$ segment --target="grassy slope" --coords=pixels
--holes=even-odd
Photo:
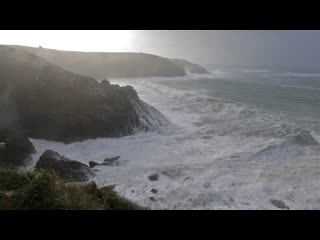
[[[165,58],[151,54],[127,52],[84,52],[68,51],[30,47],[24,46],[12,46],[11,47],[31,53],[41,57],[52,63],[72,72],[90,76],[98,80],[102,80],[106,78],[158,77],[169,77],[184,76],[185,74],[184,68],[182,68],[166,58]]]
[[[145,209],[119,196],[109,187],[98,188],[94,182],[80,185],[68,184],[58,180],[53,174],[46,171],[21,172],[16,169],[4,167],[0,167],[0,210],[142,210]]]

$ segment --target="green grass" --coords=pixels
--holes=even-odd
[[[93,182],[82,184],[66,184],[65,182],[61,181],[51,173],[47,171],[40,171],[36,170],[29,172],[23,172],[14,168],[0,167],[0,210],[143,210],[145,209],[120,196],[110,187],[106,187],[98,188],[97,185]]]

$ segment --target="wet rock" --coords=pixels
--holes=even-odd
[[[157,200],[153,197],[150,197],[149,199],[154,202]]]
[[[283,209],[291,209],[281,200],[272,199],[270,200],[271,204],[272,204],[278,208]]]
[[[69,159],[63,156],[58,153],[51,150],[46,150],[42,155],[36,165],[35,169],[42,169],[53,170],[58,177],[68,182],[79,182],[88,181],[90,176],[91,177],[95,176],[95,173],[86,165],[77,161]]]
[[[158,190],[153,188],[152,190],[151,188],[151,192],[155,194],[158,193]]]
[[[120,156],[115,156],[117,157],[107,158],[105,159],[102,165],[109,166],[114,166],[119,165],[119,161],[118,161],[120,158]]]
[[[90,161],[89,164],[90,168],[93,168],[97,166],[117,166],[119,165],[119,161],[118,161],[120,158],[120,156],[115,156],[117,157],[107,158],[105,159],[103,163],[98,163],[94,161]]]
[[[157,181],[159,179],[159,175],[156,173],[154,174],[152,174],[148,176],[149,180],[153,181]]]
[[[97,167],[95,166],[100,165],[102,164],[92,161],[89,162],[89,167],[92,168]]]

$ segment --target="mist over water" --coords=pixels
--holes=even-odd
[[[120,165],[115,167],[100,167],[95,180],[100,184],[115,184],[118,192],[128,198],[153,209],[277,209],[271,200],[280,200],[292,209],[318,209],[320,199],[317,194],[320,189],[320,91],[320,76],[316,73],[283,72],[270,69],[253,69],[249,67],[240,69],[212,68],[209,75],[192,75],[177,78],[113,79],[112,83],[133,86],[143,100],[160,110],[171,124],[161,127],[154,131],[116,139],[103,139],[89,140],[68,145],[40,140],[31,139],[38,151],[34,157],[35,161],[45,149],[52,149],[71,158],[87,163],[92,160],[100,162],[106,157],[121,156]],[[150,181],[147,176],[152,173],[159,173],[159,181]],[[157,195],[150,191],[154,188],[158,190]],[[149,197],[154,197],[156,201],[151,201]]]

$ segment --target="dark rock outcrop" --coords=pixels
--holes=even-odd
[[[59,141],[68,143],[91,138],[106,137],[119,137],[133,134],[138,131],[151,130],[168,123],[164,116],[154,108],[140,100],[135,90],[131,86],[122,87],[111,84],[106,80],[99,83],[93,78],[73,73],[51,63],[40,57],[22,50],[5,46],[0,46],[0,96],[6,93],[7,109],[2,115],[11,117],[9,122],[13,122],[22,127],[28,137]]]
[[[30,154],[35,153],[35,149],[33,145],[22,131],[17,129],[0,129],[0,142],[4,144],[3,148],[0,149],[0,164],[18,166],[25,166],[30,156]]]
[[[203,67],[197,64],[189,62],[189,61],[182,59],[169,59],[178,66],[184,69],[185,69],[186,72],[198,74],[208,74],[209,72]]]
[[[149,198],[152,202],[156,202],[156,199],[153,197],[149,197]]]
[[[117,166],[121,163],[119,163],[120,156],[115,156],[117,157],[107,158],[105,159],[103,163],[98,163],[94,161],[90,161],[89,164],[90,168],[93,168],[97,166]]]
[[[151,191],[152,193],[157,194],[158,192],[158,190],[153,188],[152,190],[151,188]]]
[[[94,161],[90,161],[89,164],[90,169],[91,168],[95,168],[94,167],[102,165],[103,164],[98,163]]]
[[[119,165],[119,161],[118,161],[120,158],[120,156],[115,156],[117,157],[107,158],[105,159],[103,163],[103,165],[108,166],[112,166]]]
[[[272,204],[278,208],[281,209],[285,209],[289,210],[290,208],[281,200],[272,199],[270,200],[271,204]]]
[[[148,176],[149,180],[153,181],[157,181],[159,179],[159,175],[156,173],[154,174],[152,174]]]
[[[63,156],[58,153],[51,150],[46,150],[41,156],[37,163],[35,168],[40,169],[53,170],[58,177],[66,181],[77,182],[88,181],[90,177],[95,176],[95,173],[86,165],[82,163],[67,158]]]
[[[36,48],[21,46],[11,46],[17,49],[24,50],[37,55],[67,70],[92,77],[96,79],[113,78],[126,78],[149,77],[169,77],[184,76],[185,72],[183,68],[173,63],[168,59],[154,55],[141,53],[131,53],[85,52],[64,51],[41,48]]]

